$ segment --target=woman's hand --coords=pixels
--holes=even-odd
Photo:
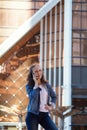
[[[35,83],[35,86],[38,86],[39,82],[38,76],[37,78],[34,74],[33,76],[33,79]]]
[[[46,109],[49,111],[50,111],[54,108],[53,107],[52,105],[47,105],[46,103],[45,108]]]

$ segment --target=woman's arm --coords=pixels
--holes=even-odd
[[[48,104],[49,102],[48,106],[52,109],[55,108],[56,102],[57,97],[56,94],[53,89],[51,85],[49,84],[47,84],[48,90],[48,94],[49,101]]]
[[[40,88],[35,86],[36,87],[31,87],[27,85],[26,86],[26,90],[29,97],[34,96],[35,97],[38,93]]]

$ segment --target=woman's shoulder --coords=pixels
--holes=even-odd
[[[27,83],[26,85],[26,89],[32,89],[33,87],[28,85]]]
[[[48,81],[46,84],[47,87],[51,87],[51,85]]]

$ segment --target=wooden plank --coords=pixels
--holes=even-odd
[[[0,37],[0,46],[5,40],[9,37]]]
[[[0,1],[0,8],[4,9],[8,8],[6,9],[13,9],[11,10],[16,9],[24,9],[25,10],[34,8],[34,2],[30,2],[26,1],[28,2],[20,1]]]
[[[1,9],[0,10],[0,26],[3,27],[7,26],[8,28],[8,26],[12,27],[10,26],[17,27],[21,25],[27,20],[34,14],[34,10],[28,10],[30,11],[26,10],[11,10],[5,9],[7,10]]]
[[[19,9],[26,10],[38,8],[42,7],[44,4],[45,3],[41,1],[39,2],[38,2],[34,1],[36,2],[28,1],[0,1],[0,8],[4,9],[8,8],[6,9]]]
[[[2,36],[6,37],[10,36],[14,31],[16,31],[17,28],[0,28],[0,37],[4,37]]]

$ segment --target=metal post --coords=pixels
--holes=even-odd
[[[22,114],[18,115],[19,119],[19,130],[22,130],[22,115],[20,115]]]
[[[64,3],[64,68],[63,87],[62,105],[65,106],[71,106],[71,69],[72,55],[71,57],[72,51],[72,0],[65,0]],[[70,125],[71,121],[71,117],[67,117],[64,122],[65,123],[64,128],[64,130],[69,130],[71,129],[69,125]]]

